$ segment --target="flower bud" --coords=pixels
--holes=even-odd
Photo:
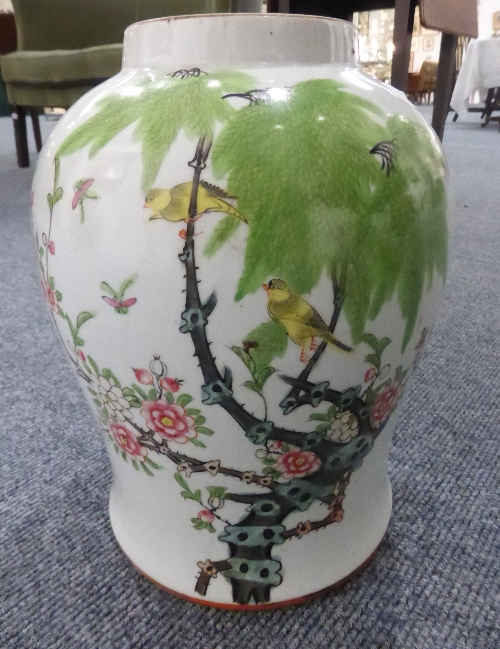
[[[203,510],[199,511],[197,516],[202,522],[209,523],[213,522],[215,518],[214,514],[211,512],[207,510]]]
[[[144,385],[150,385],[152,384],[154,380],[152,375],[148,370],[144,369],[133,369],[136,378],[138,382]]]
[[[159,385],[165,390],[174,393],[179,391],[181,385],[181,381],[167,377],[164,377],[159,380]]]
[[[266,457],[267,457],[268,453],[265,449],[259,449],[255,452],[255,456],[259,459],[262,459]]]
[[[209,498],[208,503],[213,509],[219,509],[224,506],[224,501],[218,497],[214,496],[213,496]]]
[[[47,237],[45,233],[42,233],[42,242],[44,246],[47,245]]]
[[[51,240],[48,246],[48,249],[51,255],[55,255],[55,244],[53,240]]]
[[[149,366],[151,371],[158,379],[163,376],[167,374],[167,368],[166,364],[161,361],[160,356],[154,355],[153,362],[152,360]]]

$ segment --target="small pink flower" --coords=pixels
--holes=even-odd
[[[149,385],[153,384],[154,379],[153,376],[148,370],[144,369],[135,369],[133,368],[136,378],[141,384],[145,385]]]
[[[78,350],[77,353],[80,359],[84,362],[86,361],[86,357],[83,351],[82,350]]]
[[[178,392],[181,386],[179,380],[166,377],[160,378],[159,384],[164,390],[169,391],[173,393]]]
[[[57,313],[59,312],[59,308],[56,296],[54,290],[49,287],[51,286],[46,285],[44,281],[41,280],[41,285],[42,289],[45,299],[53,312]]]
[[[374,368],[373,367],[368,369],[367,369],[364,376],[364,382],[366,383],[370,383],[375,378],[376,374],[376,372]]]
[[[205,509],[199,511],[197,517],[203,522],[207,523],[211,523],[213,522],[215,518],[214,514],[210,511]]]
[[[269,444],[269,450],[273,452],[277,452],[281,449],[282,445],[282,441],[274,441]]]
[[[396,400],[399,395],[401,386],[399,382],[387,387],[379,394],[372,407],[370,414],[370,420],[373,427],[377,426],[388,417]]]
[[[278,457],[274,468],[281,473],[284,479],[299,478],[313,473],[319,469],[321,465],[321,461],[315,453],[308,451],[293,450]]]
[[[75,187],[75,191],[74,196],[72,202],[72,209],[75,210],[78,205],[83,199],[85,196],[85,191],[94,183],[94,179],[89,179],[78,183]]]
[[[175,404],[170,404],[161,399],[153,402],[145,400],[140,411],[146,422],[147,427],[169,441],[174,441],[182,444],[186,443],[189,439],[197,437],[197,433],[194,429],[194,419],[186,414],[185,410],[182,406]]]
[[[55,255],[55,244],[53,240],[51,240],[48,246],[48,249],[51,255]]]
[[[109,425],[109,430],[116,444],[128,455],[133,458],[138,459],[141,461],[147,456],[147,450],[141,446],[136,436],[128,427],[123,424],[112,422]]]

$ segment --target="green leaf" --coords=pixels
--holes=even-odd
[[[100,411],[99,414],[104,423],[107,424],[109,420],[109,414],[107,408],[103,407]]]
[[[50,211],[52,211],[53,207],[52,194],[50,193],[49,192],[47,196],[47,200],[49,207]]]
[[[209,239],[206,244],[203,252],[209,258],[216,254],[218,251],[235,232],[241,224],[241,220],[231,215],[227,215],[217,223],[211,234]]]
[[[84,345],[84,340],[80,337],[76,336],[74,340],[74,343],[76,347],[80,347]]]
[[[103,281],[100,285],[101,290],[109,294],[111,297],[116,298],[118,297],[115,291],[111,287],[108,283]]]
[[[61,301],[63,298],[63,296],[61,292],[59,291],[55,291],[55,294],[57,301]]]
[[[89,363],[94,371],[96,375],[99,375],[99,369],[97,365],[91,356],[87,356],[87,359]]]
[[[203,434],[208,436],[213,435],[213,430],[210,429],[203,426],[195,426],[194,429],[197,433]]]
[[[138,471],[140,470],[139,467],[137,460],[133,459],[132,460],[132,464],[134,468]]]
[[[259,385],[254,381],[245,381],[244,386],[253,391],[259,394],[261,390]]]
[[[144,391],[139,386],[134,383],[133,382],[132,387],[143,399],[147,400],[148,398],[148,397]]]
[[[101,372],[102,376],[109,381],[110,381],[112,377],[112,373],[110,369],[108,368],[103,368]]]
[[[198,409],[193,408],[189,408],[187,409],[186,410],[186,414],[191,416],[198,415],[202,412]]]
[[[168,391],[165,394],[165,396],[167,403],[171,404],[174,403],[174,398],[172,392]]]
[[[365,362],[369,363],[375,366],[378,371],[380,368],[380,357],[376,354],[370,354],[365,357]]]
[[[94,390],[87,386],[87,389],[92,395],[97,396],[97,394]]]
[[[377,353],[379,342],[376,337],[372,334],[368,333],[365,333],[361,336],[360,340],[368,345]]]
[[[234,346],[230,348],[243,362],[248,369],[250,367],[249,366],[252,360],[250,356],[247,351],[246,352],[244,348],[238,346]]]
[[[226,487],[220,486],[210,486],[206,488],[208,490],[210,498],[215,497],[216,497],[222,500],[224,500],[226,495],[226,491],[227,491]]]
[[[373,404],[375,400],[376,396],[376,392],[370,387],[366,390],[365,397],[365,404],[369,406]]]
[[[161,469],[162,467],[153,461],[148,457],[147,456],[144,460],[145,464],[146,463],[153,468],[157,470]]]
[[[389,338],[385,337],[379,341],[377,346],[376,353],[380,356],[381,356],[386,347],[390,344],[391,340]]]
[[[154,475],[151,470],[147,467],[146,467],[144,462],[140,462],[140,466],[145,473],[150,476],[154,476]]]
[[[260,386],[261,390],[267,380],[271,375],[275,373],[276,370],[272,367],[268,366],[264,367],[258,374],[256,383]]]
[[[177,482],[184,490],[189,491],[190,491],[188,484],[180,473],[176,472],[174,475],[174,478]]]
[[[326,422],[330,422],[331,418],[329,414],[314,413],[310,415],[309,420],[314,420]]]
[[[204,416],[199,415],[194,417],[195,424],[200,425],[204,424],[206,420]]]
[[[38,251],[38,252],[41,258],[42,256],[43,258],[44,253],[44,249],[41,245]]]
[[[281,450],[285,453],[289,452],[291,449],[290,445],[284,442],[283,441],[281,448]]]
[[[273,465],[277,462],[272,458],[264,458],[263,461],[264,464],[269,465]]]
[[[123,460],[127,462],[127,456],[125,452],[125,451],[122,450],[121,453],[121,457],[122,455]]]
[[[51,276],[49,278],[49,285],[52,290],[56,289],[55,288],[55,283],[54,278],[55,277]]]
[[[134,282],[137,277],[136,275],[133,276],[129,278],[128,278],[122,282],[118,290],[118,295],[119,299],[122,299],[126,291]]]
[[[54,193],[53,198],[53,205],[55,205],[63,196],[63,191],[62,187],[57,187]]]
[[[264,368],[268,367],[273,360],[278,357],[282,357],[285,353],[287,348],[288,338],[286,331],[283,325],[273,319],[260,325],[254,329],[246,336],[246,340],[256,343],[256,347],[251,349],[251,357],[255,363],[255,373],[258,375]]]
[[[102,404],[101,404],[100,400],[96,398],[92,400],[95,405],[99,407],[101,407]]]
[[[189,438],[189,442],[198,447],[205,448],[206,448],[206,445],[202,442],[199,440],[195,438]]]
[[[154,401],[156,401],[157,397],[157,393],[155,389],[153,388],[152,387],[149,391],[148,396],[149,396],[149,400]]]
[[[94,317],[92,313],[85,311],[79,313],[77,317],[76,324],[77,329],[78,329],[88,320]]]
[[[331,427],[331,423],[321,423],[316,427],[316,431],[319,433],[323,433],[328,431]]]
[[[188,394],[182,394],[177,397],[177,404],[183,407],[184,407],[188,404],[193,400],[191,396]]]
[[[85,198],[92,199],[97,199],[99,196],[95,191],[91,189],[86,189],[88,190],[84,190],[83,195]]]
[[[116,453],[119,453],[119,448],[117,444],[114,444],[113,447]]]
[[[276,480],[280,478],[281,476],[281,472],[277,471],[273,471],[273,472],[269,474],[270,477]]]
[[[327,412],[328,415],[330,419],[330,421],[334,419],[337,413],[337,408],[333,403],[329,408]]]
[[[206,525],[206,529],[211,533],[215,533],[216,531],[214,527],[211,523],[207,523]]]
[[[129,403],[131,408],[138,408],[142,406],[142,402],[140,401],[136,398],[129,398]]]
[[[134,392],[131,388],[127,387],[124,387],[122,390],[124,396],[127,397],[135,397],[135,393]]]
[[[194,499],[200,503],[202,503],[201,492],[199,489],[196,489],[193,495],[194,495]]]
[[[275,472],[274,468],[268,466],[264,468],[263,469],[262,473],[265,475],[273,475]]]

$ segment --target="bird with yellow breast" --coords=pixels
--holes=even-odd
[[[153,213],[149,220],[162,219],[172,222],[186,222],[198,220],[204,213],[215,212],[222,213],[233,216],[246,223],[248,222],[245,216],[227,201],[237,198],[230,195],[222,189],[200,180],[198,187],[196,209],[198,214],[193,218],[189,218],[189,208],[192,190],[192,182],[184,183],[177,185],[171,189],[164,189],[154,188],[148,191],[145,197],[144,208],[150,208]]]
[[[315,339],[319,339],[346,352],[352,351],[352,349],[335,338],[322,318],[310,304],[299,296],[292,294],[283,280],[275,278],[263,286],[268,296],[268,312],[271,318],[284,326],[288,336],[293,342],[301,347],[300,361],[307,363],[309,359],[308,351],[316,349]]]

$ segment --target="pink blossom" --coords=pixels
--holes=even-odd
[[[214,521],[215,517],[213,513],[211,511],[203,509],[199,511],[197,517],[203,522],[207,523],[211,523]]]
[[[370,414],[370,420],[373,427],[377,426],[388,417],[394,404],[394,403],[399,395],[401,386],[399,382],[387,387],[379,394],[372,407]]]
[[[364,383],[368,383],[372,382],[376,375],[376,371],[373,367],[368,369],[367,369],[364,376]]]
[[[169,391],[173,393],[178,392],[180,388],[180,383],[177,379],[167,378],[169,377],[164,377],[160,379],[159,384],[164,390]]]
[[[58,314],[59,308],[56,296],[55,291],[48,286],[45,282],[41,280],[41,285],[42,289],[45,299],[53,312]]]
[[[75,186],[75,191],[74,196],[72,202],[72,209],[75,210],[78,205],[83,199],[85,196],[85,191],[94,183],[94,179],[90,179],[83,181]]]
[[[297,449],[284,454],[278,457],[276,461],[275,467],[277,471],[281,472],[283,478],[287,479],[296,478],[300,478],[315,472],[320,468],[321,462],[318,456],[314,453],[310,451],[302,451]]]
[[[78,350],[77,353],[80,359],[84,362],[86,361],[86,357],[83,351],[82,350]]]
[[[55,244],[53,240],[51,240],[48,246],[48,249],[51,255],[55,255]]]
[[[136,378],[141,384],[145,385],[149,385],[153,384],[154,379],[152,374],[148,370],[144,369],[136,369],[132,368],[135,374]]]
[[[162,437],[167,440],[183,444],[187,442],[189,439],[197,437],[197,433],[194,429],[194,419],[186,414],[185,410],[182,406],[175,404],[170,404],[161,399],[153,402],[145,400],[142,405],[141,411],[141,415],[145,418],[147,427],[151,430],[158,433]]]
[[[270,451],[275,452],[279,451],[281,449],[282,445],[282,441],[277,440],[270,443],[268,448],[269,448]]]
[[[125,453],[131,457],[142,461],[147,456],[147,450],[141,446],[135,434],[126,426],[120,423],[111,422],[109,425],[109,430],[115,442]]]

